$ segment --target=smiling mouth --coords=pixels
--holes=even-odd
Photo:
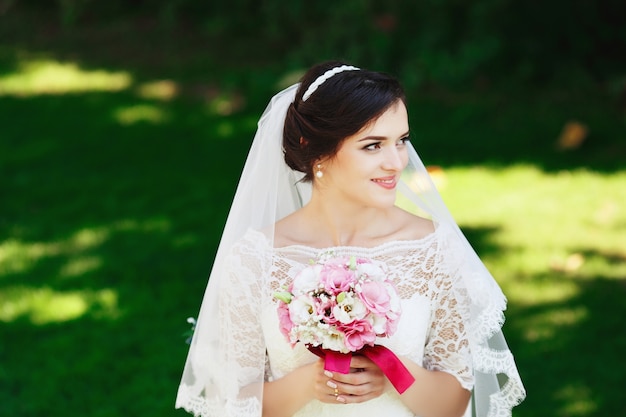
[[[386,178],[372,179],[371,181],[385,188],[391,189],[396,187],[397,181],[395,177],[390,177],[392,178]]]

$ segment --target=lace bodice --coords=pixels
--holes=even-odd
[[[277,303],[272,296],[275,291],[288,284],[298,272],[324,251],[331,249],[337,256],[348,255],[369,258],[386,264],[402,301],[402,315],[396,332],[391,338],[379,338],[377,343],[389,347],[396,355],[406,357],[428,369],[445,371],[455,376],[465,388],[472,389],[473,381],[468,339],[466,334],[467,306],[464,300],[466,293],[456,280],[459,262],[442,258],[449,248],[444,247],[446,240],[442,238],[443,230],[439,230],[420,240],[388,242],[372,248],[344,247],[317,249],[304,246],[290,246],[276,249],[269,246],[266,237],[259,232],[250,231],[234,250],[230,259],[232,278],[238,282],[226,290],[230,295],[222,299],[231,300],[226,306],[231,312],[223,323],[225,332],[235,328],[242,340],[236,347],[239,365],[250,365],[251,377],[255,377],[252,365],[260,361],[253,352],[267,351],[268,366],[266,380],[282,377],[297,368],[318,358],[299,344],[292,348],[278,329]],[[298,416],[319,416],[332,412],[334,406],[315,402],[301,410]],[[405,415],[412,415],[392,393],[380,398],[377,403],[387,413],[391,404]],[[368,403],[368,407],[357,411],[360,416],[369,415],[377,406]]]

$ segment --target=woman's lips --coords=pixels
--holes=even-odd
[[[395,176],[391,176],[389,177],[373,178],[371,181],[380,186],[386,189],[393,189],[395,188],[397,184],[397,180]]]

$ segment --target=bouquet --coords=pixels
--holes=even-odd
[[[348,374],[351,355],[357,353],[367,356],[379,366],[399,392],[403,392],[415,380],[394,354],[384,347],[375,344],[377,337],[389,337],[395,332],[401,313],[400,299],[383,265],[368,259],[352,257],[334,257],[332,253],[325,253],[297,274],[291,284],[282,291],[275,292],[274,297],[279,300],[278,311],[280,330],[293,347],[298,342],[305,344],[312,352],[325,359],[325,369]]]

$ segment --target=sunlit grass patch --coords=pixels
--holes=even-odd
[[[113,319],[119,317],[118,299],[116,291],[111,289],[92,290],[58,291],[48,287],[33,288],[22,286],[12,286],[0,289],[0,297],[3,301],[0,305],[0,321],[8,322],[25,317],[34,324],[39,325],[76,319],[88,313],[98,318],[104,318]]]
[[[558,303],[563,303],[579,295],[581,290],[575,282],[567,281],[547,280],[547,279],[522,282],[516,280],[510,277],[503,277],[501,276],[496,279],[502,282],[506,282],[506,295],[511,300],[519,307],[537,306]]]
[[[81,229],[66,239],[49,242],[27,242],[12,238],[0,243],[0,280],[3,274],[27,273],[33,264],[45,258],[75,255],[96,247],[101,244],[108,238],[110,231],[105,228]],[[92,266],[99,261],[92,259],[89,262]],[[76,271],[75,267],[67,269]],[[0,304],[3,302],[0,297]]]
[[[151,99],[163,101],[168,101],[177,97],[180,93],[180,86],[175,81],[169,80],[155,80],[157,81],[146,82],[138,86],[135,91],[138,96],[144,99]]]
[[[156,218],[139,221],[132,219],[121,219],[107,226],[80,229],[66,238],[48,242],[28,242],[13,238],[0,243],[0,281],[4,274],[26,273],[33,264],[44,258],[62,256],[68,259],[75,256],[73,263],[65,267],[65,271],[76,271],[81,269],[90,268],[100,262],[92,257],[80,258],[81,254],[94,249],[106,242],[114,232],[163,232],[169,230],[170,222],[161,218]]]
[[[155,124],[159,124],[168,121],[169,117],[167,111],[158,106],[150,104],[139,104],[116,109],[113,114],[115,120],[116,120],[123,125],[131,125],[136,123],[145,122]]]
[[[518,166],[491,168],[484,167],[451,169],[447,171],[447,185],[443,192],[445,199],[462,227],[470,231],[475,230],[489,230],[477,244],[483,251],[483,258],[498,279],[505,283],[509,280],[517,280],[552,271],[563,272],[580,276],[598,276],[625,278],[626,268],[626,171],[605,174],[583,170],[548,173],[531,166]],[[492,253],[483,249],[491,245],[500,249]]]
[[[559,333],[563,331],[563,328],[574,327],[582,320],[588,317],[589,313],[587,309],[581,306],[574,307],[564,307],[557,309],[549,309],[542,314],[537,315],[528,320],[525,320],[524,332],[523,336],[527,342],[535,342],[543,340],[551,341],[558,340]]]
[[[586,385],[579,383],[569,383],[556,393],[557,398],[561,400],[565,404],[559,415],[574,417],[595,415],[592,413],[596,412],[598,407],[596,401],[593,400],[593,389]]]
[[[82,68],[75,62],[63,62],[52,59],[24,59],[18,63],[18,71],[0,77],[0,95],[25,96],[31,96],[49,94],[61,94],[94,91],[119,91],[128,88],[132,83],[132,77],[127,71],[91,70]]]
[[[26,318],[36,325],[73,320],[88,314],[92,317],[112,319],[119,317],[118,297],[116,290],[107,288],[95,289],[88,286],[80,289],[56,289],[54,284],[89,276],[97,273],[104,267],[101,248],[115,233],[142,233],[163,232],[169,230],[169,222],[161,218],[140,220],[122,219],[107,226],[84,228],[63,239],[47,242],[28,242],[13,238],[0,243],[0,282],[4,282],[0,289],[0,321],[9,322],[22,318]],[[20,278],[16,280],[18,276],[35,278],[31,272],[45,260],[55,260],[45,270],[45,276],[39,277],[40,285],[31,284]]]
[[[209,115],[226,116],[230,115],[241,109],[244,103],[244,100],[242,96],[236,93],[223,92],[210,97],[207,97],[208,101],[206,106],[206,110]]]

